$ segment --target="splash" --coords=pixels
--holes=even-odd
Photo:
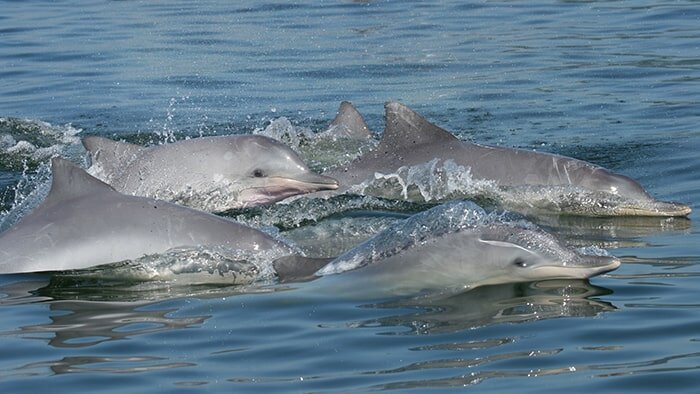
[[[328,258],[334,258],[344,253],[378,233],[384,230],[397,221],[403,219],[398,215],[385,215],[379,216],[345,217],[334,219],[328,219],[316,224],[293,229],[284,232],[285,237],[293,241],[309,256]]]
[[[294,150],[298,152],[300,151],[301,147],[307,145],[314,137],[314,133],[308,128],[293,125],[289,119],[285,117],[281,117],[276,119],[271,120],[269,125],[262,129],[258,128],[253,131],[253,134],[265,136],[279,141],[287,145]]]
[[[457,165],[453,160],[442,161],[436,158],[426,163],[418,165],[400,167],[396,172],[384,174],[376,172],[373,178],[351,188],[350,192],[366,195],[370,195],[393,199],[401,199],[416,202],[440,202],[460,198],[475,198],[492,195],[498,190],[498,185],[492,181],[473,179],[470,168]]]
[[[645,201],[633,200],[609,193],[589,191],[573,185],[555,186],[545,185],[503,186],[492,180],[476,179],[472,176],[470,167],[461,166],[450,160],[434,159],[426,163],[413,166],[404,166],[392,173],[375,173],[374,177],[350,188],[349,193],[415,202],[438,203],[458,199],[470,199],[484,206],[510,210],[524,214],[533,214],[552,213],[595,217],[616,216],[663,216],[664,211],[671,214],[684,210],[683,205],[652,200]]]
[[[82,131],[68,124],[63,126],[54,126],[46,122],[35,120],[11,118],[0,118],[0,167],[4,167],[17,170],[21,170],[26,166],[34,168],[56,155],[63,154],[72,146],[78,146],[80,141],[77,135]]]
[[[24,167],[22,174],[17,184],[4,192],[12,194],[12,201],[9,209],[0,212],[0,232],[5,231],[27,214],[42,202],[48,194],[51,186],[51,176],[50,165],[47,163],[41,163],[35,171],[30,172],[28,166]]]
[[[200,185],[196,188],[188,187],[182,190],[173,191],[169,189],[155,190],[149,189],[148,185],[144,185],[145,191],[142,192],[137,190],[132,194],[139,195],[145,194],[150,195],[154,198],[171,202],[207,212],[222,212],[234,208],[245,208],[245,202],[240,198],[241,188],[241,184],[223,179],[216,183],[207,183],[210,187],[204,191],[203,186],[206,184]]]
[[[359,268],[394,255],[415,245],[419,245],[432,238],[470,228],[491,223],[499,217],[496,213],[489,213],[474,203],[466,201],[458,201],[442,205],[414,215],[407,219],[391,226],[360,245],[339,257],[318,272],[319,275],[326,275],[335,274]]]
[[[253,134],[263,135],[277,140],[291,147],[304,161],[313,170],[322,172],[341,165],[345,165],[365,153],[376,147],[378,141],[371,139],[362,139],[354,138],[342,132],[342,127],[334,126],[321,132],[315,133],[309,128],[293,125],[285,116],[271,121],[269,125],[263,129],[254,129]]]
[[[0,167],[20,172],[16,183],[4,191],[4,200],[9,202],[9,207],[5,210],[0,212],[0,231],[4,231],[41,203],[49,191],[51,175],[49,161],[51,157],[58,155],[70,157],[79,162],[82,155],[79,134],[81,130],[73,127],[69,124],[62,126],[54,126],[46,122],[35,120],[11,118],[0,118]]]
[[[276,277],[272,263],[279,258],[290,254],[287,248],[278,248],[262,251],[232,249],[221,246],[199,246],[201,247],[172,249],[162,254],[148,255],[132,261],[127,261],[80,270],[64,272],[59,276],[85,280],[99,280],[144,282],[159,281],[164,281],[171,285],[221,284],[230,285],[246,285],[256,283],[273,283]]]

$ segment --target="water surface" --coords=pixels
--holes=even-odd
[[[465,140],[559,153],[594,162],[637,179],[658,199],[688,202],[696,211],[687,219],[539,217],[536,221],[577,247],[596,245],[623,259],[622,268],[589,281],[551,281],[486,287],[450,296],[356,300],[315,292],[309,283],[264,289],[227,286],[173,286],[161,283],[74,283],[46,275],[0,275],[0,386],[4,392],[22,392],[46,386],[60,392],[92,390],[122,392],[185,391],[424,391],[468,387],[485,392],[591,390],[695,392],[700,381],[699,235],[695,224],[700,200],[700,110],[700,8],[692,1],[573,2],[446,1],[431,3],[397,1],[251,2],[125,2],[96,0],[87,2],[0,2],[0,191],[4,221],[9,213],[21,217],[47,184],[47,160],[58,153],[81,161],[80,135],[104,135],[146,144],[198,135],[250,133],[284,117],[295,127],[322,132],[342,99],[355,103],[376,133],[383,129],[383,102],[397,99]],[[400,206],[390,216],[365,211],[282,232],[299,241],[325,236],[327,243],[307,245],[329,255],[348,246],[331,240],[339,230],[352,242],[417,208]],[[258,211],[242,215],[253,223]]]

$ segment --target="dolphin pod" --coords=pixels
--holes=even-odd
[[[313,173],[293,150],[280,142],[263,136],[247,135],[203,137],[145,148],[141,146],[94,136],[82,139],[83,144],[91,155],[94,175],[114,187],[117,191],[127,194],[161,199],[208,211],[215,212],[272,203],[294,195],[338,188],[337,182],[329,177]]]
[[[587,162],[563,156],[520,149],[483,145],[462,141],[447,131],[431,123],[409,108],[397,102],[389,102],[385,105],[386,115],[386,127],[378,147],[349,163],[323,173],[340,181],[341,190],[346,190],[374,178],[376,173],[390,174],[402,167],[419,165],[437,159],[443,162],[450,160],[461,166],[468,168],[473,178],[494,181],[501,187],[544,186],[572,186],[585,191],[621,198],[624,202],[614,210],[606,210],[603,215],[636,216],[687,216],[692,210],[685,204],[656,201],[638,182],[628,177]],[[340,111],[357,112],[346,104]],[[355,120],[352,124],[360,128],[367,126]]]
[[[535,186],[562,186],[622,197],[627,203],[614,214],[632,216],[686,216],[691,209],[683,204],[658,202],[636,181],[593,164],[559,155],[463,142],[400,103],[386,103],[386,129],[377,147],[351,162],[321,174],[314,174],[288,146],[264,136],[204,137],[148,148],[98,137],[88,137],[82,141],[92,157],[92,170],[102,181],[62,158],[52,159],[52,187],[44,202],[0,236],[0,274],[78,270],[166,254],[184,248],[224,248],[271,256],[266,262],[279,282],[315,280],[313,286],[344,293],[379,294],[413,294],[426,290],[459,291],[479,286],[550,279],[584,279],[616,269],[621,261],[609,255],[585,255],[561,243],[557,238],[531,224],[484,211],[472,202],[458,201],[447,203],[402,220],[338,257],[327,259],[306,258],[294,247],[257,229],[175,203],[216,211],[272,203],[290,196],[321,191],[352,192],[352,187],[383,173],[434,161],[451,161],[469,169],[474,179],[486,179],[504,187]],[[370,130],[353,105],[344,101],[327,132],[346,138],[370,139]],[[226,282],[220,271],[202,274]],[[243,278],[251,283],[262,278],[252,276]],[[182,272],[184,281],[191,272]]]
[[[279,253],[271,264],[280,281],[303,280],[347,271],[377,286],[373,292],[393,294],[422,289],[463,289],[482,285],[544,279],[585,278],[616,268],[620,261],[610,257],[584,256],[559,244],[551,235],[535,229],[496,221],[473,203],[459,202],[448,204],[417,214],[335,259],[313,259],[298,255],[290,246],[256,229],[207,213],[159,200],[122,194],[68,161],[55,157],[52,161],[53,182],[49,194],[42,204],[7,231],[0,235],[0,274],[15,273],[78,270],[100,265],[131,260],[179,248],[203,246],[248,250],[257,253],[275,249]],[[337,285],[330,279],[322,283]]]

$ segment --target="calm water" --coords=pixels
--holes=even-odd
[[[321,131],[343,99],[356,104],[374,130],[383,130],[383,101],[399,100],[467,140],[560,153],[592,161],[638,179],[656,198],[686,202],[695,209],[689,220],[544,218],[538,221],[576,246],[600,245],[624,260],[621,269],[590,281],[556,281],[485,287],[454,296],[407,299],[350,300],[316,292],[307,284],[265,290],[228,287],[176,287],[158,283],[123,286],[62,281],[44,275],[0,276],[0,388],[3,392],[99,390],[103,392],[204,391],[310,391],[441,390],[466,386],[482,392],[588,390],[696,392],[700,379],[700,237],[697,226],[700,197],[700,6],[692,1],[557,2],[447,1],[436,4],[403,1],[197,2],[84,1],[30,2],[0,1],[0,193],[4,217],[22,214],[20,199],[45,184],[46,159],[56,152],[80,159],[79,136],[97,134],[147,142],[205,134],[249,133],[285,116],[297,127]],[[378,227],[394,218],[364,213],[285,232],[296,240],[365,224]]]

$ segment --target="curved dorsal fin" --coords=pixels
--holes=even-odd
[[[429,122],[417,113],[401,103],[395,102],[386,102],[385,109],[386,124],[384,133],[380,142],[380,145],[392,150],[404,147],[430,143],[449,142],[460,141],[456,137],[447,131]]]
[[[336,115],[336,116],[329,126],[329,129],[341,127],[344,129],[341,132],[343,136],[359,139],[367,139],[371,138],[371,134],[367,125],[359,111],[349,101],[342,101]]]
[[[48,195],[45,200],[44,204],[58,202],[88,194],[108,191],[115,192],[113,188],[107,184],[91,176],[85,171],[68,160],[55,156],[52,160],[52,184]]]
[[[82,139],[82,143],[89,153],[94,164],[99,165],[107,176],[111,176],[118,173],[139,155],[146,148],[138,145],[119,141],[115,141],[110,139],[96,136],[91,136]]]

